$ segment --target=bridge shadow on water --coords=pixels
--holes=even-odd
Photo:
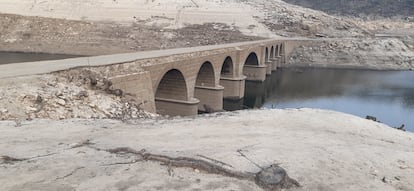
[[[379,71],[365,70],[331,69],[291,68],[287,68],[277,71],[268,76],[264,82],[246,81],[245,95],[243,99],[237,100],[224,100],[224,110],[231,111],[244,109],[261,108],[316,108],[334,110],[352,114],[362,117],[369,115],[377,117],[377,119],[393,127],[398,127],[402,124],[405,124],[406,129],[414,132],[414,87],[414,72],[406,71]]]

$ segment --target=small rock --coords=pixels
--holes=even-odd
[[[80,98],[84,97],[88,97],[88,92],[86,91],[80,91],[78,94],[79,99]]]
[[[399,168],[404,170],[405,169],[411,168],[407,165],[403,164],[398,166],[400,167]]]
[[[91,77],[89,78],[90,82],[91,87],[92,86],[96,86],[97,85],[97,81],[96,78]]]
[[[373,116],[367,115],[366,118],[368,120],[377,121],[377,118]]]
[[[54,94],[56,95],[54,96],[59,97],[63,96],[63,93],[59,91]]]
[[[7,43],[13,43],[17,41],[19,39],[13,38],[9,39],[5,39],[4,42]]]
[[[65,106],[66,105],[66,101],[62,99],[58,99],[57,101],[57,105],[58,104],[62,106]]]
[[[290,178],[287,174],[285,170],[281,167],[277,165],[272,165],[269,167],[265,168],[256,174],[255,180],[256,184],[267,190],[279,190],[287,188],[298,187],[301,185],[295,180]]]
[[[327,37],[327,35],[319,33],[315,34],[316,37]]]
[[[56,81],[51,81],[53,82],[47,82],[48,87],[49,86],[56,87],[57,83]]]
[[[406,131],[405,126],[403,123],[400,127],[394,127],[395,129],[403,131]]]
[[[378,176],[378,171],[377,170],[373,170],[371,173],[371,175],[376,176]]]
[[[401,178],[397,176],[393,178],[396,178],[394,179],[400,181],[401,179]]]
[[[113,89],[113,94],[117,96],[122,96],[123,95],[123,91],[119,89],[115,89],[114,91]]]
[[[103,79],[103,88],[102,86],[103,90],[107,91],[105,90],[110,90],[108,89],[112,86],[112,82],[111,81],[107,79]]]
[[[41,104],[43,101],[43,100],[42,96],[38,95],[37,95],[35,103],[37,104]]]
[[[33,111],[37,111],[37,108],[33,107],[27,107],[26,110]]]

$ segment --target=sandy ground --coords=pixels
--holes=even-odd
[[[158,119],[141,120],[124,122],[112,120],[80,120],[76,119],[59,121],[43,120],[28,121],[16,126],[14,121],[0,121],[0,154],[17,158],[32,158],[26,161],[16,162],[10,164],[0,163],[0,190],[181,190],[261,190],[254,183],[202,172],[196,169],[176,168],[172,169],[154,162],[134,161],[135,157],[131,155],[116,155],[86,147],[76,147],[76,145],[88,139],[94,148],[109,149],[119,147],[128,147],[138,150],[145,149],[150,153],[172,156],[184,156],[207,160],[200,155],[226,163],[224,167],[239,171],[258,172],[258,168],[238,153],[239,148],[251,160],[261,166],[277,163],[287,170],[289,175],[300,182],[303,187],[293,190],[383,190],[399,190],[410,191],[414,190],[414,134],[400,131],[382,124],[346,114],[331,111],[308,109],[288,109],[286,110],[271,110],[241,111],[233,113],[222,113],[192,118]]]
[[[226,1],[196,0],[182,0],[178,1],[174,0],[110,0],[79,0],[73,1],[62,0],[34,1],[29,0],[21,1],[0,0],[0,12],[4,13],[19,14],[30,16],[38,16],[56,18],[61,18],[75,20],[102,21],[112,21],[126,23],[130,23],[136,21],[145,21],[147,25],[155,25],[173,29],[181,28],[187,25],[210,23],[222,23],[230,25],[238,26],[245,35],[257,35],[270,37],[275,36],[269,29],[255,20],[252,15],[260,14],[251,8],[251,7],[235,1]],[[254,27],[249,25],[255,25]]]
[[[247,36],[238,31],[235,27],[220,23],[207,23],[199,25],[191,25],[178,29],[165,29],[159,26],[149,26],[141,22],[132,22],[128,24],[124,24],[104,21],[98,22],[68,20],[62,19],[35,17],[28,17],[16,15],[4,14],[0,14],[0,51],[35,52],[80,55],[97,55],[121,53],[149,50],[153,50],[168,49],[182,47],[190,47],[219,44],[264,39],[261,37],[251,36]]]

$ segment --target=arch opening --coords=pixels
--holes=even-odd
[[[266,46],[265,53],[265,61],[269,61],[269,52],[267,47]]]
[[[280,46],[276,45],[275,52],[275,56],[279,56],[279,47]]]
[[[187,87],[186,82],[184,77],[180,71],[176,69],[172,69],[165,73],[160,82],[157,88],[157,90],[155,96],[157,98],[171,99],[180,100],[187,100],[188,95],[187,94]]]
[[[245,65],[259,65],[259,61],[256,53],[252,52],[253,53],[250,53],[245,62]]]
[[[207,61],[203,63],[199,70],[196,81],[196,86],[213,87],[215,86],[215,80],[214,69],[211,63]]]
[[[284,44],[280,44],[279,53],[279,55],[283,55],[284,54],[283,45]]]
[[[233,75],[233,62],[230,56],[229,56],[227,57],[226,57],[223,63],[221,70],[221,77],[229,77]]]
[[[274,47],[272,45],[270,53],[270,57],[271,59],[275,57]]]

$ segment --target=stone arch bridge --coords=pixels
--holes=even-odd
[[[52,72],[81,67],[102,66],[134,62],[140,66],[144,72],[126,74],[111,76],[110,79],[114,87],[135,96],[142,104],[143,109],[152,112],[169,115],[196,115],[198,111],[223,110],[223,99],[240,99],[244,97],[245,80],[264,81],[267,75],[285,65],[289,55],[295,47],[303,43],[301,40],[281,39],[266,40],[198,47],[163,50],[134,53],[79,58],[56,61],[49,61],[0,65],[0,78]],[[144,63],[138,62],[145,59]]]

